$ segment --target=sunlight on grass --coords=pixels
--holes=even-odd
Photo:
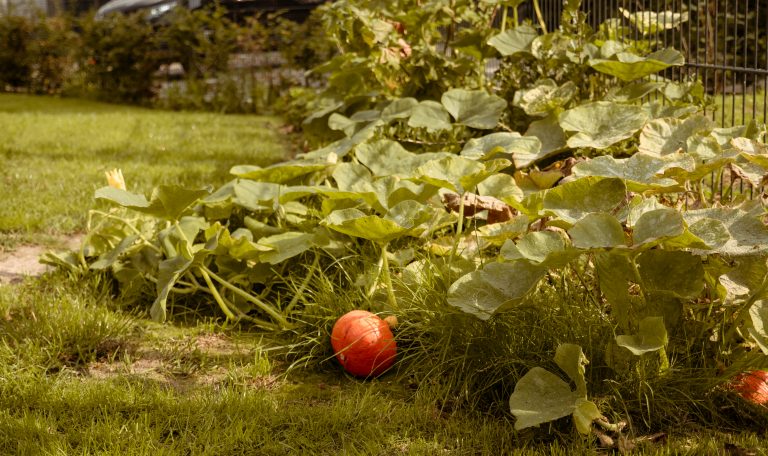
[[[764,112],[766,105],[766,94],[763,92],[757,92],[755,96],[751,93],[733,95],[729,94],[724,95],[714,95],[712,99],[715,106],[715,110],[706,111],[718,125],[728,127],[734,125],[742,125],[748,123],[753,119],[759,123],[764,123],[766,120]]]
[[[82,230],[87,210],[95,204],[93,190],[105,185],[104,171],[122,167],[130,191],[149,193],[154,186],[161,184],[176,184],[196,187],[222,184],[230,178],[229,169],[236,164],[266,165],[285,158],[287,142],[276,132],[281,120],[271,117],[159,111],[77,100],[0,94],[0,158],[3,162],[3,171],[0,177],[0,193],[3,197],[3,210],[0,214],[0,246],[13,235],[32,239],[35,233],[65,233]]]

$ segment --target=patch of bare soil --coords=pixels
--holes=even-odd
[[[166,351],[156,348],[140,348],[133,351],[129,359],[112,362],[95,362],[88,365],[86,374],[93,379],[104,380],[121,377],[132,378],[159,384],[181,391],[188,391],[200,387],[215,387],[227,384],[235,384],[256,389],[274,389],[281,383],[281,378],[276,375],[249,375],[247,368],[229,367],[226,362],[220,362],[227,358],[241,358],[252,351],[246,346],[235,342],[223,335],[215,334],[204,334],[195,337],[190,346],[181,353],[170,354]],[[184,358],[193,352],[200,356],[209,356],[220,361],[211,365],[180,368],[179,363],[184,363]]]
[[[50,247],[37,245],[23,245],[9,251],[0,251],[0,285],[21,282],[27,276],[39,276],[51,269],[50,267],[39,262],[40,256],[50,249]],[[83,235],[74,235],[62,239],[61,244],[65,250],[67,249],[72,250],[79,247]]]

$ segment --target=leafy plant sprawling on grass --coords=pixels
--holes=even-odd
[[[594,33],[585,25],[577,0],[566,0],[561,30],[541,34],[530,24],[516,25],[506,16],[499,31],[487,25],[500,6],[519,2],[462,2],[422,4],[404,0],[395,7],[376,11],[364,1],[337,1],[327,11],[340,26],[335,33],[351,47],[322,70],[331,72],[329,88],[316,99],[305,125],[327,124],[329,143],[294,160],[267,167],[242,165],[232,168],[233,180],[216,190],[158,187],[150,198],[111,186],[97,190],[96,197],[116,204],[109,212],[91,212],[91,227],[80,251],[46,259],[74,271],[111,272],[126,295],[154,289],[153,317],[162,321],[175,297],[206,295],[229,320],[246,320],[267,329],[293,329],[314,312],[312,298],[318,275],[332,275],[339,290],[356,289],[365,300],[358,307],[413,317],[414,296],[427,291],[432,321],[460,312],[477,318],[466,325],[504,337],[506,317],[532,307],[540,317],[568,312],[572,328],[544,339],[549,356],[529,356],[552,369],[534,367],[519,378],[510,403],[519,430],[572,414],[579,432],[590,433],[594,421],[611,430],[619,429],[604,418],[595,395],[626,394],[641,397],[626,414],[651,422],[639,406],[650,410],[656,384],[661,392],[691,371],[717,379],[750,368],[768,367],[768,236],[763,199],[736,192],[736,181],[758,189],[768,171],[768,150],[760,127],[717,128],[692,105],[703,96],[699,84],[646,78],[669,66],[683,64],[680,53],[670,49],[648,49],[648,42],[631,40],[608,22]],[[501,73],[487,85],[480,63],[485,55],[503,59]],[[403,346],[436,347],[406,327],[402,330]],[[361,275],[328,273],[352,257],[359,260]],[[584,300],[578,305],[541,296],[572,296],[576,288]],[[438,50],[436,30],[447,25],[449,45]],[[717,193],[708,178],[715,173],[730,190]],[[584,363],[589,358],[600,371],[593,377]],[[565,372],[573,387],[552,370]],[[592,338],[593,322],[602,334]],[[439,342],[451,338],[431,332]]]

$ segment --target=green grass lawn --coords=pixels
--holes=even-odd
[[[420,315],[432,318],[401,323],[397,340],[408,340],[408,330],[444,341],[444,353],[418,353],[417,337],[410,333],[412,347],[401,347],[398,369],[370,382],[345,376],[330,353],[327,327],[305,323],[303,329],[281,334],[261,333],[248,326],[228,325],[204,301],[171,303],[171,321],[161,325],[147,319],[148,302],[128,303],[119,300],[112,283],[94,273],[85,278],[59,271],[11,285],[0,285],[0,455],[426,455],[568,455],[604,453],[594,436],[580,437],[567,419],[516,433],[506,402],[512,390],[511,379],[492,406],[470,407],[473,383],[444,385],[461,379],[478,383],[502,370],[504,358],[490,370],[475,369],[470,356],[489,357],[488,352],[476,353],[490,338],[508,359],[515,343],[524,348],[560,327],[559,339],[580,323],[554,307],[519,313],[534,316],[519,332],[509,331],[517,317],[495,321],[495,333],[472,332],[467,320],[484,330],[474,317],[426,306]],[[104,170],[122,168],[130,190],[148,192],[157,184],[216,185],[226,181],[231,165],[246,163],[266,165],[287,155],[287,144],[276,131],[280,119],[195,113],[173,113],[54,98],[2,95],[0,99],[3,169],[0,193],[5,200],[0,217],[0,247],[44,240],[48,236],[81,231],[87,210],[94,206],[93,190],[105,184]],[[741,432],[733,427],[718,432],[685,415],[670,411],[663,439],[643,439],[644,435],[626,435],[636,447],[632,454],[764,454],[768,449],[766,431]],[[309,297],[320,321],[333,322],[334,311],[355,304],[355,291],[336,288],[330,274],[325,288],[317,286]],[[610,418],[615,421],[629,415],[644,417],[644,411],[612,409]],[[561,307],[586,313],[584,301],[564,302]],[[423,359],[441,358],[423,367],[406,358]],[[418,368],[436,370],[416,380]],[[437,298],[425,294],[424,301],[435,307]],[[624,404],[643,403],[630,397]],[[665,392],[645,390],[663,397]],[[310,311],[303,318],[314,321]]]
[[[56,274],[12,286],[0,286],[0,454],[15,455],[393,455],[553,455],[600,454],[596,441],[575,436],[568,422],[549,428],[555,433],[541,441],[542,432],[515,432],[510,416],[464,408],[452,409],[427,389],[416,389],[406,374],[389,373],[374,381],[361,381],[345,376],[332,360],[307,369],[288,369],[285,341],[238,328],[226,328],[203,318],[178,316],[171,324],[155,324],[112,298],[110,288],[95,277],[80,281]],[[696,431],[685,427],[669,429],[666,442],[637,441],[636,454],[671,455],[762,454],[768,435]],[[726,453],[725,448],[749,451],[742,453]]]
[[[712,100],[714,106],[714,110],[711,109],[706,112],[715,122],[718,125],[728,127],[732,125],[742,125],[749,122],[753,119],[761,124],[766,120],[763,114],[765,107],[766,96],[763,92],[759,92],[754,96],[749,92],[742,95],[738,94],[734,96],[730,94],[720,95],[713,95]]]
[[[239,164],[266,165],[285,158],[287,141],[277,131],[279,119],[266,117],[159,111],[69,99],[2,94],[0,99],[0,157],[2,164],[0,187],[3,203],[0,213],[0,246],[44,241],[47,237],[83,230],[88,209],[94,207],[93,191],[106,184],[104,171],[121,167],[129,190],[149,193],[154,186],[161,184],[178,184],[191,186],[218,185],[228,180],[231,166]]]
[[[174,325],[158,325],[121,309],[99,281],[79,282],[53,276],[10,287],[0,287],[0,455],[82,454],[161,455],[267,455],[298,454],[326,455],[349,454],[497,454],[496,449],[512,449],[514,440],[510,421],[465,411],[453,414],[438,408],[432,400],[418,397],[406,382],[397,382],[391,375],[369,383],[346,378],[331,363],[324,369],[287,373],[277,342],[250,332],[228,329],[201,320],[186,322],[177,319]]]

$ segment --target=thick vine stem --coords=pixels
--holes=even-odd
[[[378,282],[378,280],[381,275],[383,271],[383,258],[381,255],[377,261],[376,267],[375,276],[371,282],[366,293],[366,297],[370,300],[375,292]]]
[[[382,278],[384,282],[387,292],[387,297],[389,306],[393,310],[398,308],[397,301],[394,294],[393,286],[389,269],[389,264],[387,256],[387,243],[383,243],[381,247]]]
[[[210,277],[204,268],[205,267],[198,267],[199,271],[201,275],[207,284],[210,292],[214,299],[217,303],[226,316],[228,320],[236,320],[236,317],[228,307],[219,293],[212,281]]]
[[[236,305],[229,300],[224,296],[220,295],[223,301],[229,308],[234,310],[237,314],[237,318],[239,319],[248,321],[257,326],[273,331],[279,329],[277,325],[248,315],[238,309]]]
[[[464,214],[465,212],[464,208],[465,196],[465,192],[460,195],[459,213],[458,215],[459,219],[458,222],[454,241],[449,260],[451,264],[455,256],[458,250],[458,246],[460,242],[463,229]]]
[[[267,313],[273,320],[277,322],[280,328],[284,329],[291,326],[285,317],[285,316],[272,307],[243,290],[233,285],[225,279],[219,276],[202,264],[199,269],[218,282],[223,286],[241,297],[254,304],[260,309]],[[207,276],[203,275],[204,279]]]
[[[610,423],[606,417],[602,417],[595,420],[594,423],[598,425],[607,431],[619,433],[626,427],[627,423],[623,420],[616,423]]]

